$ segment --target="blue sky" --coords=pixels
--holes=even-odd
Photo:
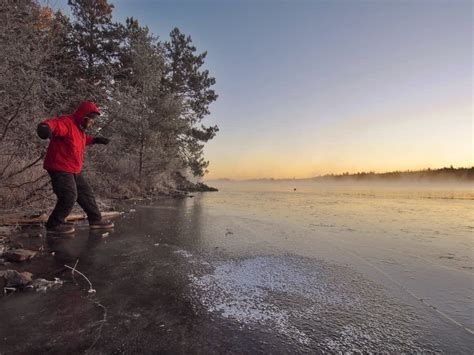
[[[465,166],[472,164],[472,4],[468,1],[309,1],[232,0],[210,1],[158,1],[111,1],[115,5],[114,18],[120,22],[131,15],[165,41],[174,26],[191,35],[199,51],[208,51],[207,67],[218,82],[215,87],[220,99],[211,106],[211,115],[204,120],[204,124],[218,124],[221,130],[218,135],[206,148],[206,158],[211,161],[209,178],[306,177],[333,172],[372,170],[378,171],[413,169],[448,165]],[[54,7],[66,8],[65,1],[50,1]]]

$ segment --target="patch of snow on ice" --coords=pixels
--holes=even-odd
[[[199,303],[208,311],[247,325],[258,325],[260,329],[267,329],[289,338],[294,342],[304,345],[312,345],[331,351],[376,351],[381,344],[395,352],[399,350],[418,351],[422,350],[414,345],[412,336],[406,324],[412,320],[404,314],[403,309],[386,298],[378,288],[348,268],[329,264],[313,259],[289,255],[282,256],[262,256],[246,259],[221,262],[214,266],[214,273],[199,275],[190,275],[191,288]]]
[[[303,304],[309,299],[312,303],[316,302],[322,305],[338,304],[345,301],[343,296],[339,292],[338,287],[329,284],[323,265],[319,268],[307,268],[302,262],[290,257],[271,257],[261,256],[255,258],[224,263],[216,267],[213,274],[205,275],[201,277],[191,276],[191,280],[195,289],[200,291],[201,302],[212,312],[217,312],[227,318],[231,318],[243,323],[270,323],[276,325],[280,332],[294,338],[299,342],[305,344],[309,344],[309,339],[305,333],[292,325],[290,319],[295,314],[290,314],[291,309],[285,306],[285,302],[280,302],[273,300],[283,294],[285,299],[290,299]]]
[[[186,258],[191,258],[193,255],[187,251],[186,250],[178,249],[179,250],[175,250],[174,253]]]

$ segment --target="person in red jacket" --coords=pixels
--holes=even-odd
[[[86,145],[95,144],[109,144],[109,139],[102,137],[93,137],[86,134],[85,130],[93,125],[100,112],[96,104],[84,100],[73,114],[45,120],[38,125],[37,132],[40,138],[50,140],[43,166],[50,176],[53,190],[57,197],[57,203],[46,223],[47,233],[58,234],[69,234],[75,231],[72,225],[68,224],[65,220],[70,213],[76,201],[87,214],[90,229],[106,229],[115,227],[111,221],[103,220],[91,188],[81,173]]]

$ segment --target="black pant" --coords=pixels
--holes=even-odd
[[[51,179],[53,190],[57,197],[57,203],[46,224],[46,227],[50,228],[61,224],[65,222],[65,218],[69,215],[76,201],[86,213],[88,218],[89,222],[96,222],[101,220],[101,215],[93,194],[93,191],[84,178],[81,173],[77,174],[62,172],[58,172],[48,171]]]

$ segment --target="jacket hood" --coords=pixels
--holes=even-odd
[[[84,118],[87,114],[92,113],[96,113],[100,115],[100,110],[96,104],[90,101],[86,101],[82,102],[74,113],[73,116],[76,122],[80,125],[82,125],[84,121]]]

